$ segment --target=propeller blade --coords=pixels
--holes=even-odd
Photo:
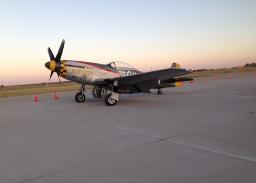
[[[60,61],[64,47],[65,43],[65,40],[63,39],[59,49],[57,55],[55,59],[56,62],[60,62]]]
[[[54,72],[55,71],[51,71],[51,73],[49,79],[46,84],[46,88],[47,88],[51,78]]]
[[[54,62],[55,64],[54,69],[50,68],[50,63],[52,62],[47,62],[45,65],[48,69],[53,70],[54,70],[53,72],[52,70],[48,81],[46,85],[47,88],[48,86],[48,85],[54,72],[56,72],[58,76],[60,86],[61,86],[60,73],[60,69],[61,65],[60,61],[63,51],[65,43],[65,40],[63,39],[57,54],[55,58],[54,55],[51,49],[48,46],[48,53],[51,61],[56,61]]]
[[[58,73],[58,77],[60,86],[61,86],[61,82],[59,74]]]
[[[49,47],[48,48],[48,52],[50,59],[51,60],[55,60],[55,59],[54,55]]]
[[[50,80],[54,72],[55,71],[51,71],[50,77],[49,80]]]

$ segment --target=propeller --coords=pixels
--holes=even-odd
[[[48,46],[48,52],[50,60],[49,62],[45,63],[45,67],[49,69],[50,70],[51,70],[50,76],[48,81],[46,85],[47,88],[48,84],[49,83],[54,72],[56,72],[59,80],[60,86],[61,86],[60,76],[61,62],[61,58],[63,51],[65,43],[65,40],[63,39],[58,51],[57,56],[56,54],[56,58],[54,55],[51,49]]]

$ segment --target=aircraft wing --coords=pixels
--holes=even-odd
[[[118,78],[118,81],[119,85],[132,85],[144,82],[152,81],[165,80],[178,77],[184,75],[189,74],[190,72],[184,69],[168,68],[170,69],[166,69],[154,71],[143,73],[139,73],[141,74],[127,76]]]
[[[169,68],[167,69],[159,70],[155,71],[147,72],[134,75],[124,76],[122,77],[99,80],[94,81],[95,86],[96,85],[108,85],[109,83],[113,83],[114,79],[118,81],[119,88],[122,90],[128,90],[134,92],[147,92],[150,90],[148,89],[158,88],[161,83],[174,83],[182,80],[184,79],[179,79],[179,76],[182,76],[190,73],[190,72],[184,69],[174,68]]]
[[[118,78],[118,84],[121,90],[125,90],[127,89],[131,92],[129,93],[138,92],[147,92],[151,89],[156,88],[162,85],[161,83],[164,82],[171,82],[172,79],[174,83],[175,81],[176,83],[177,77],[184,75],[191,73],[190,72],[184,69],[170,68],[171,69],[166,69],[149,72],[128,76]]]

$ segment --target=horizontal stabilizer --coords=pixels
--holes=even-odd
[[[184,83],[182,82],[176,82],[175,85],[175,87],[179,87],[184,86]]]

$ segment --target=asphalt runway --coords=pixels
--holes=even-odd
[[[39,102],[35,104],[33,96],[16,97],[0,99],[0,183],[79,183],[83,182],[90,183],[182,183],[256,183],[256,73],[248,74],[232,74],[230,79],[226,75],[196,79],[193,83],[187,83],[183,88],[172,88],[164,90],[164,95],[149,94],[127,95],[121,95],[119,104],[113,107],[105,106],[104,101],[88,96],[87,103],[77,104],[74,100],[74,92],[59,93],[60,100],[53,100],[50,94],[39,95]]]

